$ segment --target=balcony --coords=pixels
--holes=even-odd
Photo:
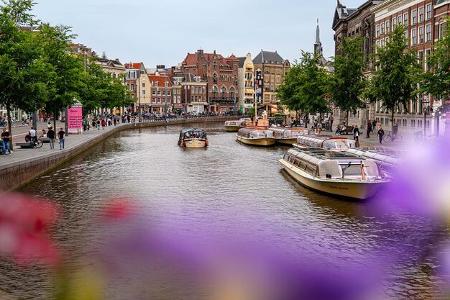
[[[233,104],[238,102],[238,100],[237,98],[223,97],[210,97],[209,100],[210,103],[230,104]]]

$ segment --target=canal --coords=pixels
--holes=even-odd
[[[237,208],[243,215],[256,213],[263,218],[267,225],[280,231],[276,235],[281,245],[288,243],[297,247],[313,247],[325,253],[338,250],[339,259],[343,261],[362,256],[380,247],[397,243],[408,245],[410,251],[422,252],[424,245],[415,244],[416,236],[402,233],[400,223],[405,222],[408,227],[422,228],[421,219],[412,223],[399,217],[396,221],[397,227],[387,226],[366,212],[367,203],[357,203],[338,200],[312,192],[298,185],[279,169],[278,161],[287,148],[254,148],[241,145],[236,143],[234,134],[221,131],[221,124],[198,124],[208,129],[210,147],[206,150],[182,150],[177,145],[178,134],[181,127],[175,126],[122,132],[98,145],[90,151],[27,185],[20,191],[52,199],[62,207],[63,215],[53,234],[59,245],[74,257],[83,255],[86,248],[95,242],[95,229],[89,221],[106,200],[122,196],[136,198],[149,207],[161,218],[175,218],[192,222],[203,222],[202,213],[213,213],[215,219],[226,224],[229,208]],[[430,297],[430,286],[434,279],[431,274],[435,264],[433,256],[419,259],[403,261],[385,293],[395,298],[426,299]],[[2,261],[0,275],[0,288],[22,299],[48,299],[51,282],[42,268],[20,269]],[[117,287],[116,299],[125,287]]]

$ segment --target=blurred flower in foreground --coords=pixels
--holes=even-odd
[[[12,258],[20,265],[28,265],[34,263],[40,263],[53,266],[57,264],[59,259],[57,249],[48,234],[49,228],[55,223],[58,215],[56,206],[48,201],[43,200],[20,194],[7,194],[0,194],[0,256]]]
[[[377,199],[373,201],[372,209],[379,213],[392,214],[398,213],[430,218],[437,223],[441,223],[450,222],[450,142],[446,140],[438,140],[433,142],[420,144],[420,142],[410,147],[410,151],[406,152],[402,159],[402,164],[394,171],[392,183],[381,193]]]

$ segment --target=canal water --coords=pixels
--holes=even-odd
[[[208,129],[210,146],[207,150],[184,150],[177,147],[178,134],[181,127],[174,126],[123,132],[105,141],[83,155],[28,184],[20,191],[52,199],[62,207],[63,214],[53,234],[59,245],[75,258],[84,254],[85,249],[95,243],[96,229],[89,221],[106,200],[122,196],[136,198],[153,209],[160,218],[171,218],[188,219],[192,222],[203,222],[202,214],[213,212],[215,219],[225,222],[231,207],[246,215],[257,214],[263,218],[268,227],[277,228],[280,245],[289,243],[300,248],[312,245],[326,256],[328,251],[338,252],[342,261],[365,255],[378,248],[397,243],[408,245],[410,251],[422,252],[424,247],[435,247],[431,244],[425,245],[415,244],[416,236],[402,232],[402,221],[410,228],[423,228],[422,221],[396,220],[398,226],[387,226],[366,212],[367,203],[357,203],[338,200],[308,190],[293,182],[279,167],[278,160],[288,148],[254,148],[238,144],[235,140],[235,134],[222,132],[220,124],[197,124]],[[402,262],[385,292],[394,298],[421,299],[431,298],[430,287],[434,279],[432,275],[435,264],[435,258],[426,256],[419,259]],[[22,269],[2,261],[0,268],[0,288],[22,299],[50,299],[51,280],[41,268]],[[111,294],[118,296],[126,287],[116,287],[117,291]]]

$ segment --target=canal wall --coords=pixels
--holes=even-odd
[[[50,153],[43,153],[42,155],[34,156],[37,150],[33,149],[19,151],[28,151],[31,157],[25,157],[21,160],[8,163],[3,162],[0,166],[0,191],[11,191],[17,189],[30,181],[43,174],[74,158],[88,150],[109,137],[121,131],[174,125],[185,125],[197,123],[202,123],[223,122],[236,119],[236,117],[203,117],[205,118],[177,119],[165,121],[154,121],[138,123],[124,124],[114,127],[110,127],[106,130],[93,135],[81,141],[77,145],[70,147],[63,151],[54,151]],[[10,157],[1,158],[6,160]],[[69,136],[69,139],[75,136]],[[56,149],[59,146],[55,145]]]

